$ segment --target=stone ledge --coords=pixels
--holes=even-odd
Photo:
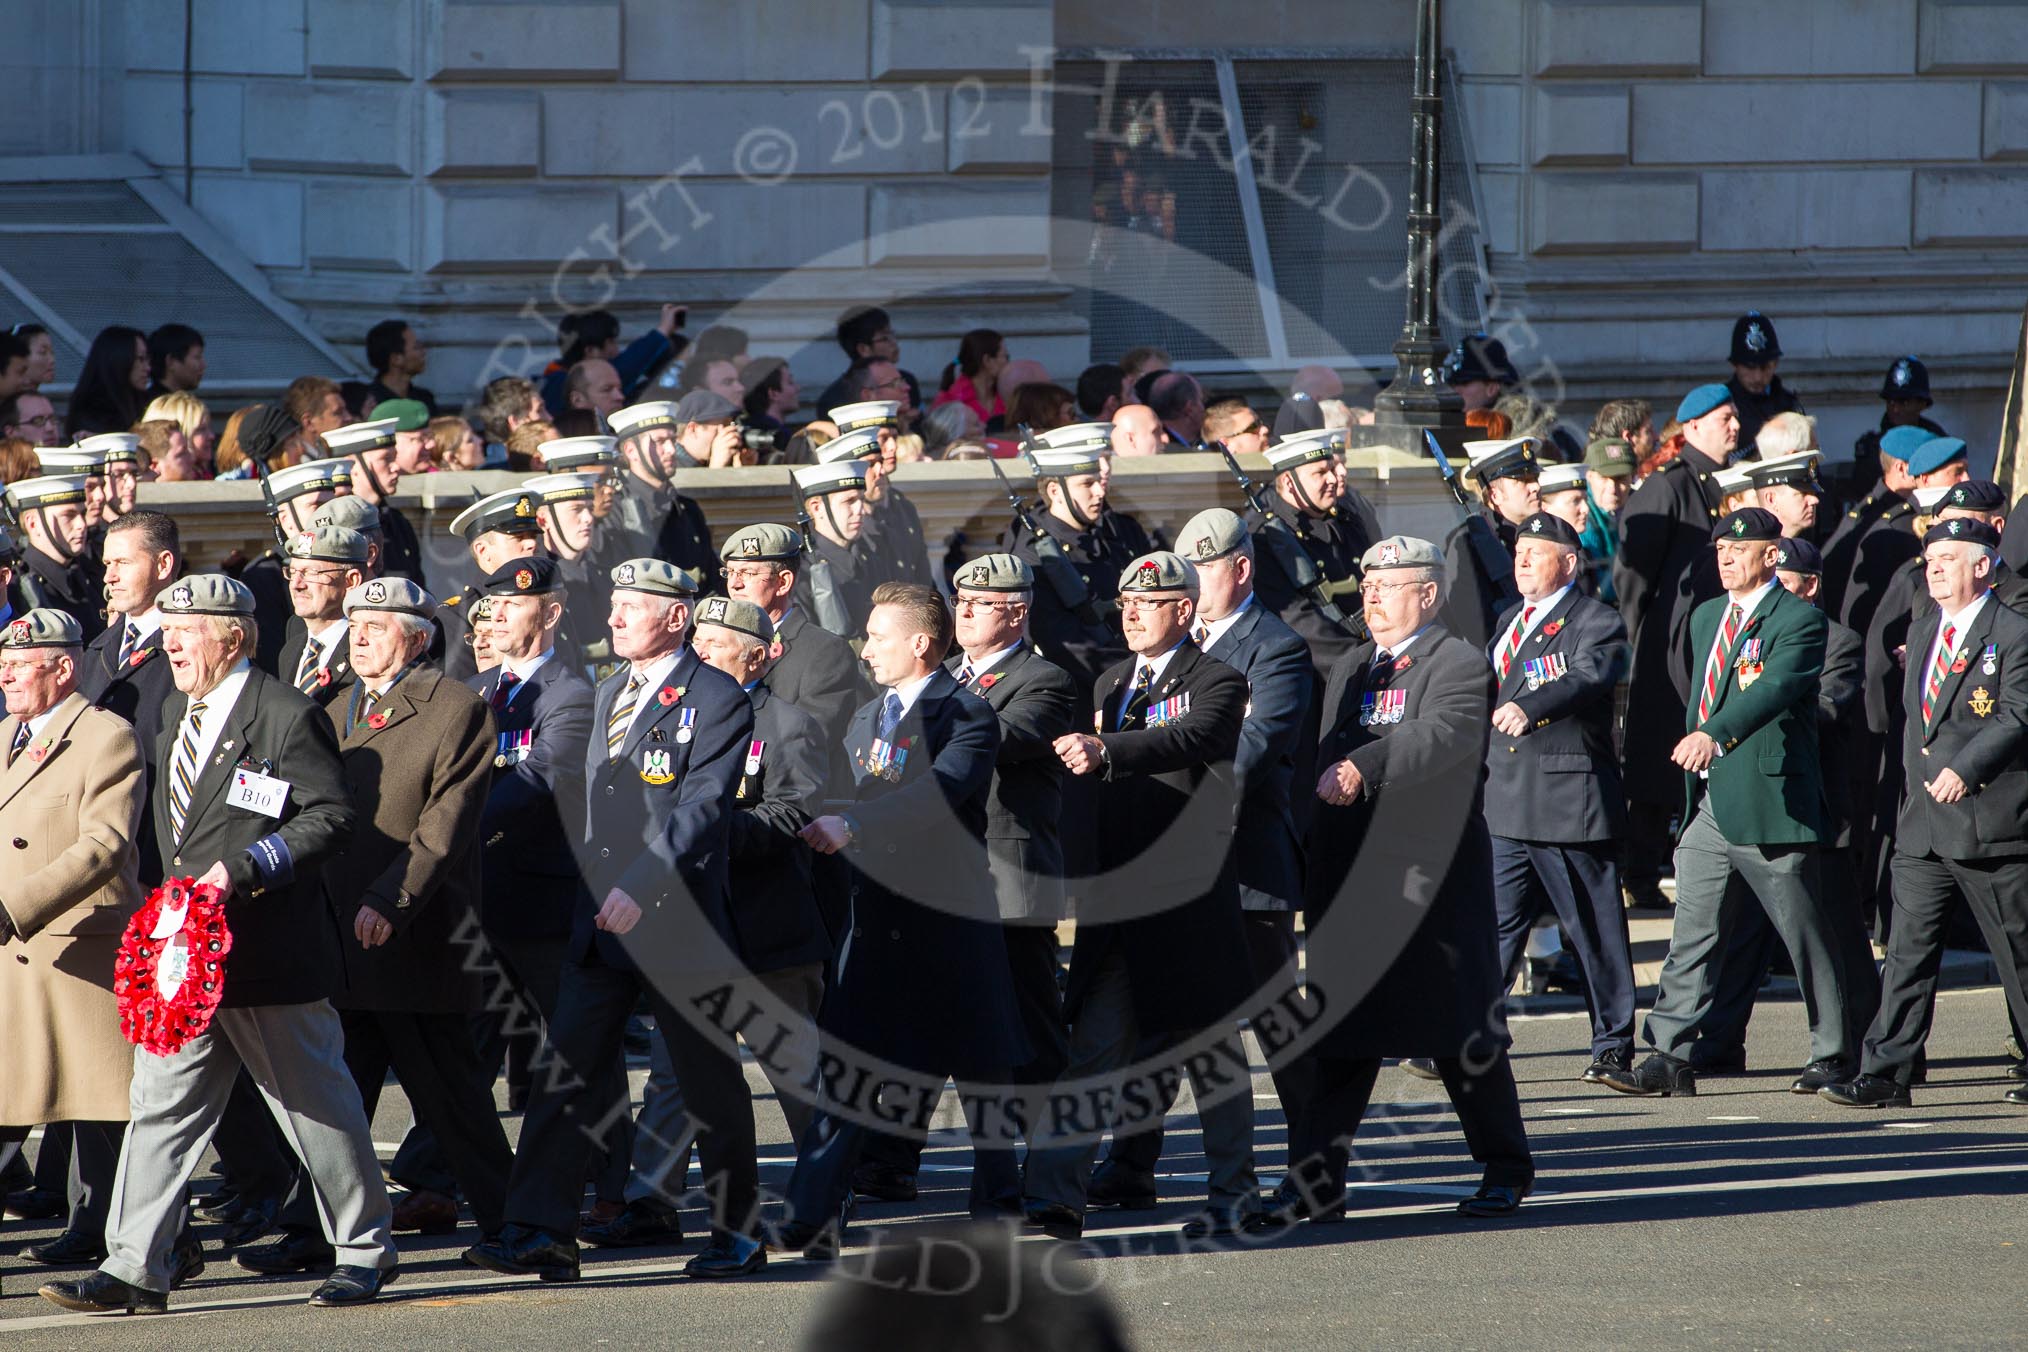
[[[1541,174],[1530,185],[1530,251],[1536,254],[1618,252],[1692,251],[1698,245],[1699,183],[1695,175]]]
[[[2028,241],[2028,170],[1946,170],[1919,170],[1915,175],[1915,203],[1913,241],[1916,245],[1977,246],[2002,245],[2018,246]]]
[[[1597,77],[1603,75],[1654,74],[1697,75],[1702,69],[1703,5],[1672,0],[1638,0],[1634,3],[1590,3],[1585,0],[1539,0],[1535,9],[1534,74],[1540,77]]]

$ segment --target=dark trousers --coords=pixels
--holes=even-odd
[[[1674,821],[1681,807],[1629,799],[1622,876],[1628,882],[1653,882],[1673,873]]]
[[[1350,1144],[1368,1105],[1383,1060],[1376,1057],[1346,1058],[1325,1052],[1312,1055],[1314,1080],[1304,1112],[1290,1125],[1289,1168],[1308,1196],[1329,1201],[1342,1195],[1351,1154]],[[1524,1187],[1533,1183],[1534,1167],[1509,1058],[1504,1048],[1473,1074],[1460,1057],[1435,1058],[1435,1063],[1459,1119],[1470,1153],[1483,1168],[1486,1185]],[[1401,1157],[1397,1150],[1377,1155],[1391,1164]]]
[[[840,1219],[851,1184],[852,1174],[870,1140],[899,1140],[820,1104],[807,1132],[797,1141],[797,1161],[787,1189],[786,1219],[822,1227]],[[971,1091],[971,1081],[956,1082],[973,1143],[973,1166],[967,1210],[974,1219],[993,1220],[1022,1214],[1021,1175],[1012,1142],[998,1146],[974,1110],[981,1096]],[[1006,1083],[1006,1076],[986,1076],[980,1083],[988,1085]],[[913,1152],[918,1159],[922,1142],[913,1140]]]
[[[1692,1064],[1728,1059],[1735,1052],[1743,1053],[1748,1026],[1761,988],[1775,960],[1784,953],[1780,936],[1761,908],[1749,903],[1738,906],[1738,926],[1728,934],[1721,973]],[[1827,910],[1833,912],[1834,934],[1844,950],[1848,973],[1847,1006],[1853,1031],[1852,1045],[1858,1045],[1879,1010],[1881,987],[1867,934],[1866,903],[1858,888],[1859,864],[1850,850],[1827,847],[1820,856],[1821,893]],[[1733,887],[1744,888],[1745,884],[1735,878]]]
[[[510,1090],[525,1090],[531,1082],[531,1066],[537,1058],[543,1026],[554,1016],[567,942],[564,938],[523,939],[486,934],[487,943],[500,967],[503,984],[489,992],[488,1008],[472,1018],[479,1044],[480,1064],[490,1080],[498,1076],[504,1063]]]
[[[1248,911],[1243,913],[1251,976],[1257,988],[1267,986],[1285,971],[1293,975],[1297,949],[1293,911]],[[1106,1156],[1094,1172],[1094,1178],[1121,1171],[1128,1177],[1152,1177],[1164,1149],[1165,1129],[1159,1114],[1147,1130],[1113,1134]],[[1298,1056],[1269,1069],[1287,1122],[1294,1123],[1307,1089],[1310,1068],[1305,1059]],[[1170,1087],[1162,1106],[1163,1115],[1172,1109],[1181,1081]],[[1144,1046],[1136,1055],[1143,1059],[1158,1053],[1156,1047]]]
[[[1924,1047],[1933,1019],[1935,995],[1952,908],[1961,893],[1985,936],[1999,974],[2015,1030],[2028,1025],[2028,995],[2024,995],[2024,974],[2028,974],[2028,859],[1957,861],[1896,853],[1892,863],[1894,917],[1888,941],[1880,1009],[1864,1039],[1862,1070],[1909,1081],[1915,1056]]]
[[[35,1189],[64,1192],[69,1206],[65,1230],[102,1241],[125,1126],[123,1122],[85,1122],[46,1123],[33,1171]],[[0,1127],[0,1169],[10,1166],[27,1139],[30,1127]]]
[[[433,1139],[443,1144],[449,1169],[470,1205],[481,1233],[490,1237],[500,1228],[512,1155],[494,1105],[491,1081],[481,1070],[468,1014],[340,1010],[345,1062],[359,1091],[367,1121],[372,1121],[390,1069],[398,1080],[418,1122],[426,1125]],[[281,1217],[284,1230],[304,1235],[322,1232],[310,1191],[300,1180]]]
[[[554,1074],[535,1077],[506,1204],[506,1219],[564,1237],[576,1234],[586,1171],[594,1150],[611,1143],[617,1130],[632,1127],[632,1104],[624,1080],[612,1087],[608,1071],[618,1054],[627,1020],[644,993],[669,1051],[712,1199],[714,1235],[754,1232],[759,1185],[753,1105],[734,1038],[698,1028],[686,1015],[684,991],[599,962],[595,954],[564,967],[549,1039],[561,1063]]]
[[[1058,976],[1060,961],[1055,926],[1009,924],[1002,927],[1012,977],[1017,1013],[1029,1045],[1036,1051],[1028,1062],[1012,1071],[1009,1084],[1039,1087],[1019,1117],[1027,1125],[1040,1120],[1040,1105],[1046,1102],[1046,1088],[1059,1078],[1068,1060],[1069,1038],[1062,1014],[1062,994]],[[867,1129],[862,1158],[903,1173],[917,1173],[924,1142],[918,1137]]]
[[[1531,928],[1546,907],[1553,909],[1567,947],[1571,949],[1584,976],[1591,1019],[1593,1057],[1617,1051],[1632,1052],[1634,1034],[1635,988],[1628,931],[1613,844],[1546,844],[1526,842],[1495,835],[1492,839],[1493,879],[1501,970],[1511,982]]]

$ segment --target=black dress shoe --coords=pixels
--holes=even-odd
[[[1692,1056],[1689,1063],[1696,1073],[1716,1076],[1745,1074],[1747,1069],[1746,1053],[1744,1047],[1735,1047]]]
[[[4,1206],[4,1213],[25,1220],[45,1220],[63,1217],[67,1211],[67,1198],[61,1193],[31,1187],[7,1195]]]
[[[1859,1069],[1851,1061],[1820,1059],[1807,1064],[1799,1076],[1792,1083],[1790,1092],[1801,1095],[1813,1095],[1830,1084],[1843,1083],[1853,1079]]]
[[[910,1202],[918,1199],[918,1181],[915,1173],[877,1162],[862,1162],[855,1168],[850,1188],[854,1194],[874,1200],[889,1202]]]
[[[186,1232],[172,1252],[170,1260],[172,1275],[170,1284],[171,1290],[179,1289],[203,1273],[206,1267],[202,1245],[194,1236]]]
[[[1507,1185],[1484,1183],[1473,1196],[1459,1202],[1456,1209],[1459,1215],[1470,1218],[1502,1218],[1514,1215],[1519,1209],[1522,1201],[1532,1190],[1532,1185]]]
[[[1122,1167],[1102,1167],[1094,1172],[1086,1194],[1087,1207],[1110,1207],[1125,1210],[1152,1210],[1158,1206],[1157,1183],[1153,1174],[1145,1174]]]
[[[52,1282],[40,1287],[41,1297],[66,1310],[81,1313],[161,1314],[167,1311],[167,1296],[132,1285],[101,1271],[95,1271],[81,1280]]]
[[[291,1234],[276,1242],[243,1247],[233,1254],[234,1263],[245,1270],[265,1275],[277,1275],[319,1271],[333,1268],[336,1263],[336,1250],[319,1234]]]
[[[1422,1079],[1436,1081],[1442,1078],[1433,1058],[1404,1058],[1399,1063],[1401,1069],[1412,1075]]]
[[[1891,1077],[1862,1073],[1852,1079],[1823,1086],[1818,1092],[1821,1098],[1841,1106],[1865,1108],[1912,1107],[1909,1088]]]
[[[1184,1239],[1197,1240],[1233,1238],[1243,1234],[1259,1233],[1278,1227],[1277,1222],[1258,1209],[1236,1211],[1225,1207],[1209,1208],[1188,1220],[1179,1228]]]
[[[2028,1082],[2028,1062],[2018,1061],[2011,1061],[2008,1065],[2006,1072],[2008,1078],[2018,1081]]]
[[[313,1292],[308,1301],[311,1306],[325,1308],[340,1308],[358,1306],[372,1302],[385,1287],[398,1279],[398,1266],[379,1268],[344,1266],[338,1268]]]
[[[1082,1238],[1083,1217],[1078,1211],[1063,1203],[1031,1201],[1024,1204],[1024,1225],[1030,1228],[1039,1229],[1053,1238],[1075,1241]]]
[[[561,1238],[543,1230],[509,1224],[498,1235],[468,1249],[462,1257],[469,1265],[509,1275],[536,1275],[544,1281],[555,1282],[577,1281],[580,1276],[579,1248],[574,1240]]]
[[[628,1202],[620,1214],[608,1221],[580,1227],[580,1241],[599,1247],[634,1247],[654,1245],[674,1245],[682,1242],[684,1236],[677,1210],[663,1203],[646,1198]]]
[[[1594,1059],[1580,1077],[1581,1081],[1589,1083],[1602,1083],[1605,1075],[1609,1073],[1628,1074],[1634,1062],[1631,1048],[1614,1048],[1603,1052]]]
[[[1341,1224],[1346,1218],[1346,1199],[1341,1185],[1333,1192],[1320,1187],[1308,1194],[1286,1178],[1275,1191],[1265,1214],[1266,1228],[1286,1228],[1301,1220],[1315,1224]]]
[[[2022,1085],[2008,1089],[2003,1095],[2003,1101],[2012,1105],[2028,1107],[2028,1085]]]
[[[1629,1095],[1696,1096],[1696,1075],[1687,1063],[1660,1053],[1653,1053],[1630,1071],[1610,1070],[1602,1073],[1597,1083]]]
[[[222,1245],[229,1249],[248,1244],[275,1229],[279,1205],[279,1200],[267,1198],[251,1199],[242,1197],[237,1200],[233,1207],[223,1213],[220,1238]]]
[[[193,1203],[192,1215],[195,1219],[208,1224],[220,1224],[229,1222],[236,1217],[242,1204],[239,1195],[231,1189],[222,1188]]]
[[[33,1261],[49,1266],[70,1267],[95,1266],[106,1258],[106,1250],[100,1238],[67,1229],[53,1241],[27,1248],[24,1254]]]
[[[761,1242],[747,1236],[730,1234],[714,1238],[710,1244],[685,1265],[684,1275],[698,1279],[721,1279],[742,1277],[755,1273],[766,1265],[767,1249]]]

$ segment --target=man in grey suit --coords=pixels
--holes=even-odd
[[[169,872],[222,890],[234,943],[225,967],[223,1001],[207,1031],[170,1057],[136,1050],[130,1126],[123,1149],[107,1225],[108,1259],[89,1277],[42,1288],[53,1304],[85,1313],[163,1311],[172,1273],[171,1248],[183,1219],[183,1193],[243,1064],[298,1150],[339,1266],[310,1298],[317,1305],[354,1305],[372,1300],[397,1271],[388,1204],[360,1097],[344,1065],[341,1025],[329,998],[339,983],[337,934],[319,893],[322,862],[347,839],[355,822],[331,723],[316,703],[249,664],[258,642],[253,593],[232,578],[204,573],[174,584],[161,597],[163,643],[179,693],[165,710],[160,753],[165,769],[152,805]],[[384,919],[372,931],[383,941],[394,931]]]
[[[1310,650],[1303,638],[1255,597],[1255,549],[1245,521],[1227,509],[1213,507],[1188,520],[1177,538],[1177,551],[1196,566],[1201,595],[1193,640],[1206,655],[1233,667],[1247,678],[1249,697],[1233,767],[1240,798],[1234,846],[1246,938],[1245,960],[1256,988],[1293,986],[1297,949],[1294,920],[1303,896],[1303,860],[1292,812],[1291,791],[1295,762],[1309,719],[1313,683]],[[1157,1203],[1155,1168],[1162,1154],[1163,1130],[1157,1119],[1147,1131],[1115,1133],[1108,1156],[1093,1173],[1087,1204],[1147,1210]],[[1294,1060],[1270,1069],[1287,1118],[1301,1107],[1305,1063]]]
[[[1613,609],[1582,594],[1576,584],[1584,566],[1580,537],[1568,523],[1549,513],[1535,513],[1520,524],[1514,546],[1514,573],[1522,600],[1498,619],[1489,652],[1497,685],[1490,718],[1492,733],[1486,754],[1485,816],[1492,839],[1493,878],[1502,974],[1512,976],[1532,925],[1547,905],[1552,908],[1585,977],[1592,1027],[1592,1062],[1580,1078],[1594,1083],[1605,1070],[1632,1068],[1635,989],[1627,925],[1620,893],[1617,844],[1625,825],[1624,795],[1612,739],[1615,687],[1628,669],[1630,652],[1623,621]]]

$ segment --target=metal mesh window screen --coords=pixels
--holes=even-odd
[[[1282,351],[1269,351],[1223,113],[1210,61],[1135,61],[1120,65],[1111,103],[1112,129],[1133,128],[1134,95],[1157,90],[1168,97],[1169,143],[1148,140],[1126,152],[1103,137],[1104,94],[1065,92],[1066,87],[1103,90],[1105,67],[1080,63],[1057,66],[1055,208],[1059,221],[1105,220],[1119,198],[1116,180],[1140,170],[1176,196],[1173,253],[1202,255],[1201,262],[1153,261],[1131,249],[1105,246],[1106,231],[1059,230],[1058,263],[1091,321],[1093,359],[1110,359],[1129,346],[1155,342],[1180,361],[1288,362],[1351,357],[1383,365],[1402,325],[1412,65],[1406,58],[1308,61],[1243,60],[1233,63],[1238,108],[1286,339]],[[1481,326],[1480,233],[1454,103],[1445,122],[1443,192],[1448,229],[1441,243],[1440,319],[1450,342]],[[1177,297],[1177,276],[1198,276],[1202,297]],[[1203,283],[1214,272],[1222,285]]]

